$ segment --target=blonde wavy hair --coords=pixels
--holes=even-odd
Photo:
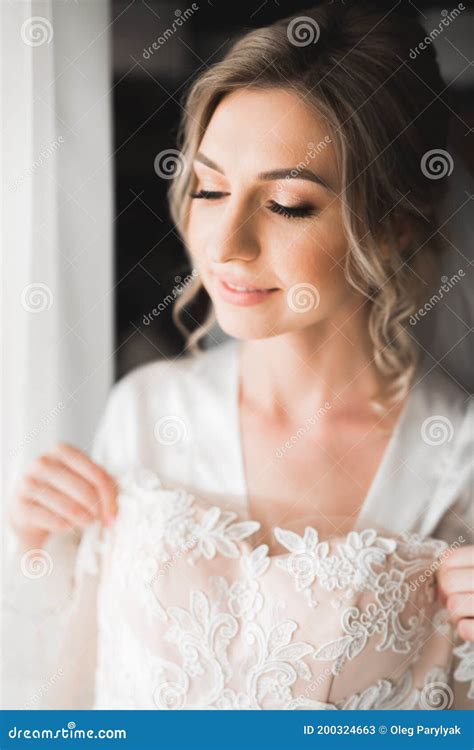
[[[221,59],[196,79],[185,97],[183,118],[179,129],[180,167],[170,187],[169,198],[172,217],[185,245],[191,192],[196,188],[191,164],[215,109],[228,93],[246,87],[254,89],[284,88],[302,97],[330,126],[341,177],[344,226],[349,244],[344,266],[346,281],[370,302],[369,331],[373,347],[373,361],[389,386],[372,403],[377,412],[405,397],[417,366],[420,349],[407,328],[408,319],[428,296],[439,270],[437,260],[440,251],[435,208],[444,189],[444,179],[433,179],[425,162],[429,152],[445,148],[447,136],[447,112],[437,95],[444,87],[432,45],[412,59],[410,52],[426,34],[421,25],[398,10],[387,13],[364,1],[350,6],[324,2],[314,8],[241,35]],[[209,297],[198,276],[188,285],[174,305],[173,320],[187,338],[187,347],[195,353],[201,340],[213,325],[216,317]],[[183,317],[194,322],[194,329],[184,325]],[[188,312],[197,304],[200,311]]]

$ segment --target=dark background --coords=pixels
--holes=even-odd
[[[197,0],[198,8],[166,42],[146,60],[142,54],[192,3],[185,0],[179,5],[158,0],[112,0],[111,28],[113,37],[114,105],[116,287],[116,379],[133,367],[156,358],[178,356],[185,342],[171,319],[171,304],[146,327],[142,319],[176,286],[176,277],[184,277],[190,270],[181,244],[170,220],[166,198],[169,181],[156,176],[154,158],[160,151],[176,147],[176,133],[185,91],[198,74],[223,56],[234,35],[244,30],[268,24],[275,20],[311,7],[311,3],[267,0],[244,3],[220,0]],[[474,71],[472,66],[449,87],[453,146],[469,167],[474,172],[472,143]],[[435,41],[443,76],[448,84],[468,65],[468,50],[472,50],[472,12],[466,9]],[[437,26],[443,9],[450,11],[458,4],[416,1],[402,3],[407,16],[419,16],[427,31]],[[395,5],[393,1],[376,3],[388,10]]]

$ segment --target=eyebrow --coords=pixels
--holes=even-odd
[[[257,179],[261,180],[270,181],[282,179],[303,179],[311,181],[319,185],[332,192],[336,192],[329,182],[318,174],[306,168],[292,167],[294,168],[283,168],[257,174]],[[195,155],[195,160],[224,175],[224,170],[217,164],[200,152]]]

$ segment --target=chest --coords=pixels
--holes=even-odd
[[[280,551],[274,540],[273,528],[280,525],[302,534],[306,525],[314,525],[323,536],[350,531],[378,473],[388,447],[392,431],[374,429],[373,424],[364,419],[345,424],[336,422],[324,426],[308,423],[290,431],[283,427],[268,425],[244,408],[241,413],[242,451],[248,494],[250,516],[262,524],[259,542],[268,544],[273,551]]]

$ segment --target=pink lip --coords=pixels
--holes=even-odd
[[[254,289],[247,291],[240,291],[230,288],[223,279],[219,278],[218,277],[217,282],[218,289],[221,296],[224,300],[232,304],[243,306],[258,304],[264,301],[276,292],[280,290],[276,289]],[[246,283],[240,283],[239,286],[246,286]]]
[[[266,288],[258,287],[242,278],[239,278],[231,275],[227,276],[215,274],[220,281],[226,284],[230,284],[236,286],[244,287],[249,290],[254,291],[270,291],[275,288]]]

